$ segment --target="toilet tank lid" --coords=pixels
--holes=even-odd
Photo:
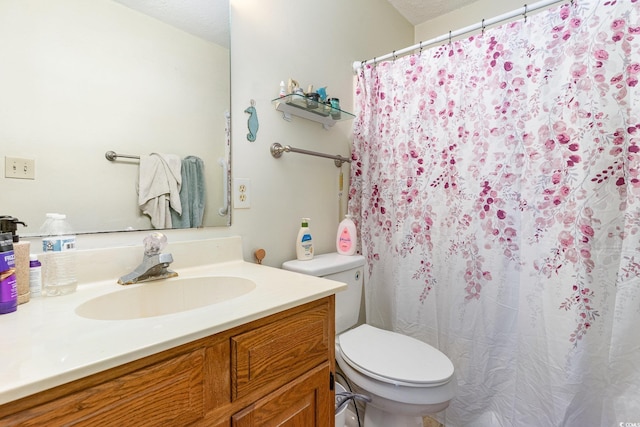
[[[352,256],[342,255],[335,252],[326,254],[316,255],[310,260],[291,260],[283,263],[282,268],[286,270],[293,271],[309,275],[320,277],[342,272],[354,268],[362,267],[366,261],[362,255],[350,255]]]

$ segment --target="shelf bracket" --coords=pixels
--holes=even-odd
[[[292,121],[292,115],[290,113],[283,111],[282,110],[282,115],[284,120],[290,122]]]

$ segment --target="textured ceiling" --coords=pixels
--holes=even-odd
[[[113,0],[116,2],[145,14],[197,36],[225,47],[229,48],[229,0]]]
[[[413,25],[417,25],[454,10],[478,1],[479,0],[387,0],[393,6]]]

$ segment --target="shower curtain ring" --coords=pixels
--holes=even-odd
[[[421,56],[423,48],[422,43],[422,41],[420,41],[419,46],[419,56]]]
[[[482,35],[484,35],[486,27],[485,24],[485,20],[483,17],[481,27],[482,27],[481,32],[482,30]]]
[[[395,49],[392,53],[393,59],[394,63],[395,62],[397,58]]]
[[[524,14],[523,12],[524,19],[525,24],[527,21],[527,12],[528,12],[527,8],[527,4],[524,4]]]
[[[449,30],[449,38],[448,40],[450,46],[452,42],[452,32],[453,31]]]

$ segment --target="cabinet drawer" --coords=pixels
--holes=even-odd
[[[334,345],[330,340],[332,323],[330,320],[333,313],[326,299],[322,304],[302,312],[260,327],[249,332],[232,337],[231,341],[232,359],[232,396],[234,400],[258,390],[262,393],[271,391],[285,384],[328,359],[330,352],[330,346]]]

